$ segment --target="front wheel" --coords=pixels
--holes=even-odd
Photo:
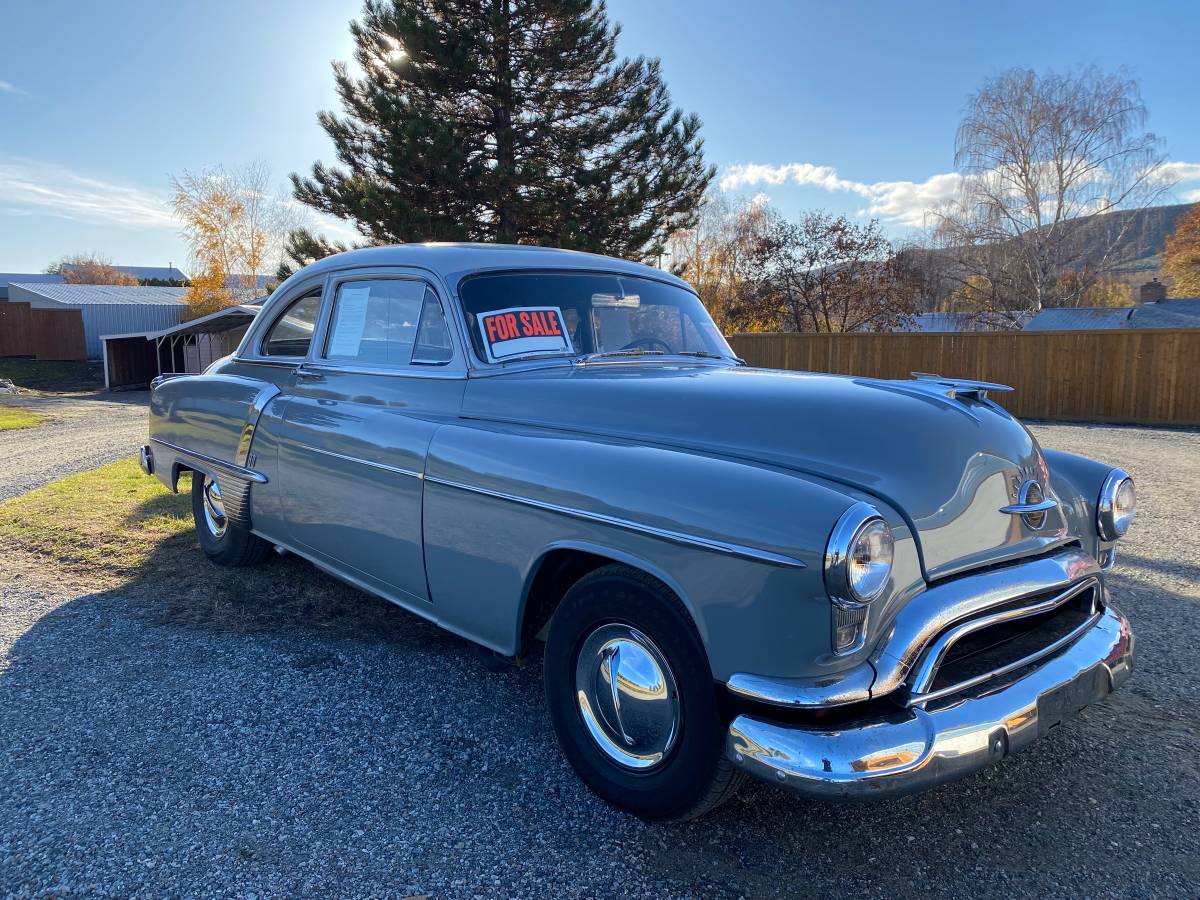
[[[231,567],[252,565],[265,561],[272,549],[272,545],[252,533],[247,527],[230,519],[226,512],[218,479],[197,471],[192,473],[192,502],[195,525],[200,544],[206,555],[215,563]]]
[[[585,576],[570,589],[553,615],[544,658],[545,688],[550,716],[562,751],[583,781],[607,802],[647,820],[676,820],[698,817],[732,795],[742,777],[724,755],[724,734],[707,657],[691,620],[678,598],[657,580],[625,565],[607,565]]]

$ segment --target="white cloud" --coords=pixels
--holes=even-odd
[[[28,91],[21,88],[8,81],[0,80],[0,93],[7,93],[20,96],[29,96]]]
[[[24,161],[0,162],[0,194],[9,204],[35,212],[40,212],[76,221],[149,227],[173,227],[177,225],[167,205],[167,197],[132,186],[93,178],[56,165]]]
[[[936,174],[923,182],[899,181],[867,183],[842,178],[834,167],[818,165],[806,162],[777,165],[741,164],[730,166],[719,182],[723,191],[752,186],[794,184],[814,187],[831,192],[849,192],[868,199],[868,204],[859,214],[879,217],[890,222],[914,226],[923,226],[927,211],[952,198],[962,185],[962,176],[956,173]]]
[[[1200,181],[1200,163],[1192,163],[1172,161],[1163,164],[1157,172],[1158,181],[1174,181],[1183,182]]]
[[[1181,194],[1181,199],[1187,203],[1200,203],[1200,189],[1187,191]]]

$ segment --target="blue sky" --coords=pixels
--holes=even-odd
[[[1196,3],[1026,2],[784,2],[780,0],[609,0],[610,15],[623,24],[622,53],[658,55],[677,104],[703,117],[707,154],[729,191],[751,195],[762,192],[786,214],[814,207],[883,220],[897,237],[919,219],[922,204],[950,189],[954,131],[966,97],[989,75],[1013,65],[1061,69],[1093,62],[1108,68],[1127,66],[1140,79],[1151,122],[1182,181],[1170,200],[1200,200],[1200,128],[1193,61],[1200,9]],[[0,271],[37,271],[66,253],[94,251],[130,265],[186,264],[186,249],[165,206],[169,174],[219,163],[230,167],[265,159],[279,180],[333,154],[315,112],[336,106],[328,62],[351,57],[347,23],[361,9],[358,0],[217,0],[185,2],[46,0],[7,5],[0,22]]]

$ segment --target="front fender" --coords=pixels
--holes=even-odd
[[[1069,533],[1079,539],[1084,549],[1094,557],[1099,558],[1102,543],[1099,537],[1097,525],[1097,506],[1104,481],[1112,470],[1111,466],[1089,458],[1060,450],[1044,450],[1043,454],[1050,472],[1052,486],[1062,505]]]
[[[838,490],[772,466],[603,438],[497,423],[462,423],[440,428],[430,447],[426,470],[423,510],[426,563],[431,594],[446,624],[509,656],[517,651],[523,602],[530,575],[548,548],[573,547],[639,566],[672,586],[691,613],[718,681],[737,671],[797,677],[843,668],[847,661],[830,659],[830,605],[824,587],[821,561],[831,526],[853,500]]]

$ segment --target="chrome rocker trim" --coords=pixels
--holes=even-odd
[[[984,684],[972,692],[872,717],[836,727],[813,728],[775,723],[744,714],[734,719],[727,732],[727,756],[744,771],[807,796],[827,798],[883,798],[921,791],[968,775],[1022,749],[1085,706],[1102,699],[1127,679],[1134,666],[1134,638],[1125,617],[1110,606],[1066,647],[1021,678],[998,688]]]

